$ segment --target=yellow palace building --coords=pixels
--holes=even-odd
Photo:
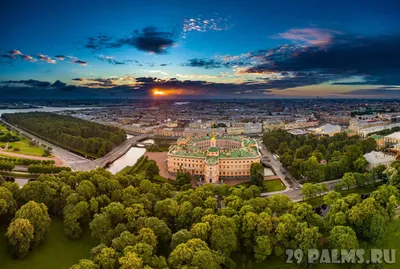
[[[168,153],[167,165],[169,173],[176,174],[179,169],[188,172],[192,175],[199,176],[203,176],[204,181],[208,183],[217,183],[222,179],[229,179],[250,177],[250,169],[251,163],[260,161],[260,155],[256,140],[248,137],[227,135],[219,136],[215,136],[213,128],[211,137],[207,135],[198,137],[194,136],[182,137],[178,139],[177,144],[171,146]]]

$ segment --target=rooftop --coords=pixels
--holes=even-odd
[[[207,136],[197,137],[182,137],[178,139],[179,145],[172,145],[168,154],[178,156],[206,157],[208,152],[215,152],[219,151],[219,157],[222,158],[254,157],[258,156],[259,152],[257,148],[257,143],[255,139],[244,136],[233,136],[225,135],[223,136],[216,136],[216,140],[233,140],[237,142],[242,142],[242,147],[234,149],[226,150],[228,149],[221,149],[217,147],[210,147],[206,150],[202,149],[193,145],[198,141],[211,140],[211,137]]]
[[[371,151],[373,152],[367,153],[364,156],[368,162],[369,163],[374,165],[385,164],[389,163],[395,160],[395,157],[391,155],[386,154],[382,152],[375,151]]]
[[[385,136],[386,138],[399,139],[400,139],[400,132],[397,132],[393,133],[389,135]]]

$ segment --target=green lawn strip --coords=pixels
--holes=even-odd
[[[86,229],[79,240],[70,240],[64,233],[63,221],[59,219],[52,219],[51,228],[44,241],[40,244],[38,248],[30,252],[26,258],[21,260],[12,259],[8,251],[8,244],[4,235],[6,231],[6,227],[0,227],[0,267],[10,269],[69,269],[73,264],[77,263],[80,259],[89,258],[90,256],[90,250],[96,245],[94,240],[91,237],[89,230]]]
[[[280,191],[285,189],[285,187],[279,179],[275,179],[273,180],[267,180],[263,181],[263,189],[267,191],[265,192],[271,192]],[[235,186],[242,186],[249,187],[251,184],[249,182],[245,182],[237,185]]]
[[[13,152],[21,154],[29,155],[34,156],[42,156],[44,152],[44,150],[40,147],[33,147],[29,145],[29,140],[23,136],[19,135],[20,141],[12,142],[8,142],[8,146],[13,148],[9,149],[5,149],[6,152]],[[2,132],[5,134],[9,132],[5,126],[4,125],[0,125],[0,132]],[[7,142],[0,142],[0,146],[6,147],[7,143]],[[11,130],[11,134],[16,135],[17,135],[17,133],[12,131]],[[14,151],[14,148],[18,148],[21,150],[19,151]]]
[[[27,155],[38,156],[43,156],[44,150],[40,147],[34,147],[30,146],[28,141],[26,140],[19,140],[21,141],[13,142],[9,142],[8,144],[9,148],[11,146],[13,147],[11,149],[7,149],[4,151],[9,152],[10,152]],[[14,148],[18,148],[21,150],[17,151],[14,151]]]
[[[131,167],[132,166],[127,166],[123,168],[123,169],[116,173],[116,175],[124,175],[128,173],[130,171]]]
[[[267,180],[263,181],[263,185],[264,187],[267,191],[268,192],[280,191],[285,189],[285,187],[282,183],[281,180],[277,179],[275,180]]]

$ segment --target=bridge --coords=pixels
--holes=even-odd
[[[53,153],[63,160],[64,163],[69,166],[75,171],[89,171],[100,167],[104,167],[113,162],[117,159],[123,155],[133,146],[142,140],[153,137],[152,134],[143,134],[129,138],[102,157],[94,160],[90,160],[76,154],[70,151],[60,147],[46,140],[39,138],[23,129],[1,119],[1,121],[13,129],[18,131],[22,134],[33,139],[38,142],[52,148]]]

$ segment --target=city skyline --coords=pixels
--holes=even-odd
[[[216,1],[151,1],[145,2],[121,0],[113,1],[65,1],[57,2],[40,0],[35,2],[7,1],[1,4],[1,22],[0,35],[2,40],[0,50],[0,95],[5,99],[144,98],[254,98],[296,98],[321,96],[327,98],[400,98],[399,52],[400,2],[395,0],[379,1],[337,1],[328,3],[319,1],[275,1],[261,3],[253,0],[244,2]]]

